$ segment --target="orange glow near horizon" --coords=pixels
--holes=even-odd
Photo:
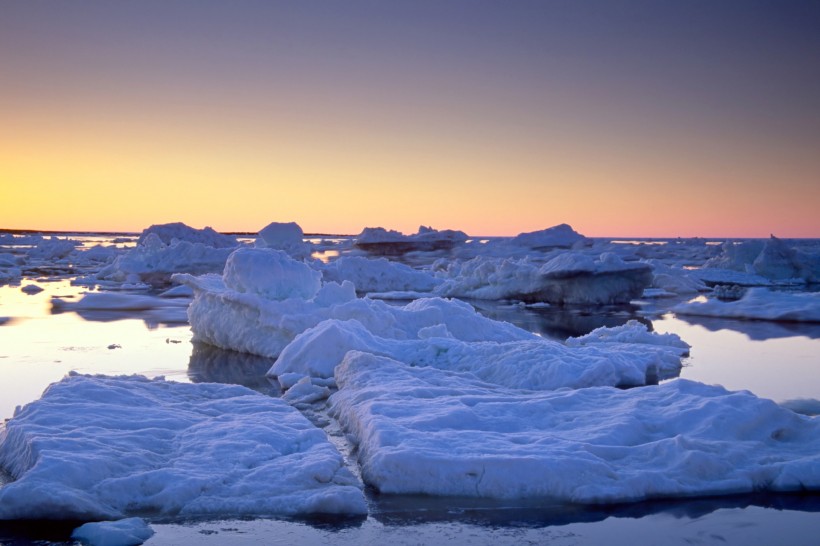
[[[375,225],[413,234],[420,225],[462,230],[471,235],[512,235],[567,223],[586,236],[639,237],[820,237],[820,161],[816,115],[803,107],[817,97],[791,96],[806,71],[781,74],[783,63],[767,67],[733,65],[739,80],[711,80],[730,77],[701,54],[658,65],[643,59],[646,43],[591,42],[579,51],[571,28],[562,34],[562,16],[583,28],[590,23],[583,14],[562,14],[547,6],[541,19],[526,11],[477,11],[471,27],[447,6],[404,8],[385,6],[380,17],[365,9],[340,22],[304,7],[259,6],[259,15],[220,8],[191,15],[196,21],[159,25],[154,19],[173,7],[142,11],[91,2],[85,15],[54,3],[50,19],[21,4],[0,27],[0,61],[8,79],[0,89],[0,228],[16,229],[98,231],[139,231],[152,224],[174,222],[226,231],[256,232],[272,221],[297,221],[305,232],[354,234]],[[404,24],[415,9],[442,10],[440,23],[424,30]],[[743,49],[729,41],[709,44],[738,63],[760,59]],[[679,43],[649,34],[667,54],[678,55]],[[783,83],[782,96],[754,84],[759,81]],[[477,29],[508,29],[488,42]],[[289,30],[285,14],[314,34]],[[613,65],[610,48],[622,48],[621,64]],[[221,40],[204,30],[216,25],[227,33]],[[261,24],[282,25],[276,34]],[[553,34],[544,31],[554,18]],[[146,28],[156,34],[146,42]]]

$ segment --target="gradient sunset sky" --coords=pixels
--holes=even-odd
[[[410,1],[76,1],[0,1],[0,228],[138,231],[152,224],[176,221],[224,231],[257,231],[272,221],[297,221],[306,232],[357,233],[370,225],[414,233],[420,225],[463,230],[472,235],[512,235],[565,222],[587,236],[820,237],[820,2],[812,1]]]

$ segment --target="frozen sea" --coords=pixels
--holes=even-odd
[[[752,495],[591,506],[389,495],[367,491],[368,517],[345,519],[265,519],[174,521],[150,521],[155,533],[145,544],[446,544],[655,544],[662,545],[685,544],[817,544],[820,539],[820,495]],[[0,285],[0,419],[10,419],[16,407],[38,399],[45,388],[71,371],[87,374],[163,376],[172,381],[236,383],[275,397],[279,395],[278,385],[264,377],[274,360],[243,355],[192,342],[192,333],[178,312],[150,310],[62,310],[51,308],[52,297],[76,302],[90,287],[72,284],[83,268],[55,261],[53,265],[26,270],[21,280]],[[617,326],[635,318],[659,333],[675,333],[692,346],[680,377],[735,390],[747,390],[811,415],[818,410],[820,395],[820,323],[786,323],[675,315],[669,309],[696,296],[653,299],[637,299],[628,304],[589,308],[525,306],[508,302],[470,301],[480,312],[491,318],[507,321],[545,337],[561,340],[585,334],[601,326]],[[0,545],[69,544],[74,522],[0,522]],[[100,243],[132,246],[137,238],[119,235],[74,234],[87,247]],[[32,284],[44,289],[38,292],[22,290]],[[334,256],[335,250],[324,250],[322,257]],[[0,485],[10,478],[0,473]]]

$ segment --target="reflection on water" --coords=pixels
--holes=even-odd
[[[265,375],[276,359],[221,349],[204,343],[194,342],[188,366],[187,374],[191,381],[195,383],[209,382],[242,385],[264,394],[277,397],[282,395],[278,382],[269,380]]]
[[[794,337],[803,337],[813,339],[820,339],[820,324],[814,323],[780,322],[753,320],[740,320],[691,315],[680,315],[679,318],[693,325],[701,326],[712,332],[717,332],[723,330],[730,330],[737,331],[753,341],[763,341],[771,339]]]

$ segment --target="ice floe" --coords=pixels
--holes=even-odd
[[[174,241],[186,241],[190,243],[198,243],[208,247],[219,248],[230,248],[235,247],[239,244],[235,237],[219,233],[209,227],[202,229],[197,229],[180,222],[153,225],[143,231],[140,235],[137,241],[137,245],[144,245],[149,236],[152,234],[159,238],[166,246],[171,246]]]
[[[262,229],[259,232],[254,245],[259,248],[267,248],[281,250],[294,257],[302,259],[310,256],[311,252],[311,245],[304,241],[304,234],[302,229],[297,223],[293,222],[282,223],[280,222],[272,222]]]
[[[430,227],[420,226],[416,234],[406,235],[394,230],[387,230],[380,227],[366,228],[354,239],[354,245],[358,248],[372,254],[383,255],[398,255],[413,251],[425,251],[448,250],[467,241],[468,237],[464,232],[452,230],[437,230]]]
[[[584,243],[588,241],[584,236],[577,232],[569,224],[560,224],[543,230],[532,232],[522,233],[511,239],[510,243],[514,245],[540,250],[558,248],[570,248],[576,245]]]
[[[735,301],[721,301],[717,299],[711,299],[679,304],[671,309],[676,314],[759,320],[808,322],[820,322],[820,293],[772,291],[766,288],[749,288],[741,298]]]
[[[529,259],[478,257],[468,261],[449,263],[441,273],[444,283],[435,290],[437,294],[452,297],[483,299],[515,299],[527,302],[544,302],[555,304],[601,305],[627,302],[640,296],[652,281],[652,269],[648,264],[637,262],[625,262],[612,252],[593,256],[583,252],[564,251],[555,255],[542,265]]]
[[[143,519],[134,517],[115,521],[92,522],[81,525],[72,532],[71,538],[80,541],[87,546],[137,546],[144,543],[155,534],[152,528]]]
[[[443,281],[435,277],[429,272],[412,268],[404,264],[382,258],[373,259],[357,256],[345,256],[320,267],[325,281],[332,281],[340,283],[347,280],[353,283],[359,293],[412,292],[429,294]]]
[[[236,517],[256,515],[362,514],[366,511],[363,494],[355,477],[345,467],[342,457],[325,435],[285,401],[260,394],[240,386],[213,384],[188,384],[146,379],[138,376],[122,377],[84,376],[73,374],[47,388],[42,398],[18,410],[0,433],[0,463],[16,480],[0,488],[0,519],[50,519],[111,520],[133,515],[157,517]]]
[[[388,357],[412,366],[429,367],[467,373],[486,382],[512,388],[536,390],[598,386],[637,386],[676,376],[680,371],[681,344],[688,348],[677,336],[662,337],[633,325],[612,334],[624,342],[609,346],[569,347],[559,342],[538,338],[503,342],[465,341],[453,338],[443,324],[419,330],[419,339],[390,339],[374,335],[357,321],[327,320],[297,336],[283,351],[269,372],[271,377],[279,377],[282,388],[289,388],[295,380],[308,376],[314,379],[326,380],[334,378],[334,371],[348,352],[354,350]]]
[[[627,391],[604,387],[531,393],[501,388],[458,373],[426,367],[411,367],[388,358],[350,351],[335,372],[339,390],[330,397],[332,412],[357,445],[364,482],[384,493],[449,495],[511,499],[533,497],[583,503],[613,503],[663,497],[712,495],[771,491],[820,490],[820,423],[745,392],[732,392],[683,379]]]

